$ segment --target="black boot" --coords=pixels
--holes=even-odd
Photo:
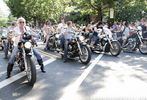
[[[41,60],[37,60],[39,65],[42,66],[40,68],[43,73],[47,72],[44,70],[44,67],[42,59]]]
[[[7,77],[5,78],[10,78],[11,76],[11,72],[13,68],[13,65],[15,64],[8,64],[7,69]]]

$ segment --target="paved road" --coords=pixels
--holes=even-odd
[[[143,55],[138,52],[132,53],[122,53],[117,57],[113,57],[109,55],[103,54],[93,54],[90,64],[86,65],[81,64],[78,60],[71,60],[67,63],[63,63],[62,59],[60,59],[60,55],[52,52],[45,52],[40,48],[38,49],[42,56],[44,61],[45,67],[47,72],[45,74],[40,72],[39,65],[37,68],[37,81],[33,87],[28,86],[25,76],[22,74],[20,74],[17,67],[14,67],[13,74],[12,72],[13,77],[9,79],[5,79],[6,75],[6,70],[7,60],[3,59],[3,54],[4,53],[0,52],[0,100],[90,100],[111,99],[133,99],[131,100],[138,99],[147,99],[147,94],[146,96],[147,90],[147,59],[146,55]],[[37,66],[37,62],[36,63]]]

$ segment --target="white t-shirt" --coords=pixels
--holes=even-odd
[[[112,40],[112,35],[113,35],[110,29],[106,27],[103,27],[103,29],[104,33],[108,35],[110,39],[111,38]]]
[[[19,27],[15,27],[14,29],[14,33],[15,37],[13,38],[14,42],[14,46],[17,46],[19,41],[20,41],[22,33],[20,31]],[[27,26],[26,25],[24,31],[27,32],[25,31],[30,31],[31,32],[30,28]]]
[[[64,38],[67,39],[72,39],[73,33],[75,32],[73,28],[69,27],[68,27],[65,32],[64,34]]]
[[[123,39],[127,39],[127,38],[129,35],[130,31],[129,27],[125,27],[125,29],[123,33],[124,37],[123,35]]]
[[[66,24],[61,23],[57,25],[59,26],[57,27],[59,34],[64,34],[66,30],[67,27]]]

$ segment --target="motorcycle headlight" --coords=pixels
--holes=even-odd
[[[14,38],[13,36],[12,41],[15,41],[15,37]]]
[[[54,36],[58,39],[60,35],[58,34],[57,34]]]
[[[24,44],[25,48],[30,49],[32,45],[30,42],[27,42]]]
[[[84,41],[84,37],[83,36],[79,36],[80,41]]]

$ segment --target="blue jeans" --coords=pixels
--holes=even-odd
[[[145,32],[142,34],[143,38],[147,38],[147,32]]]
[[[16,59],[16,55],[19,51],[18,47],[15,46],[13,50],[10,58],[8,64],[14,64]],[[37,59],[38,60],[42,60],[42,57],[41,56],[36,49],[33,48],[33,51],[34,55]]]
[[[64,44],[65,40],[64,35],[60,35],[59,40],[60,38],[60,48],[64,49]]]
[[[7,40],[3,45],[4,45],[4,49],[5,57],[9,56],[8,55],[8,52],[9,44]]]
[[[68,48],[68,46],[71,41],[70,39],[65,39],[64,46],[64,60],[67,60]]]

